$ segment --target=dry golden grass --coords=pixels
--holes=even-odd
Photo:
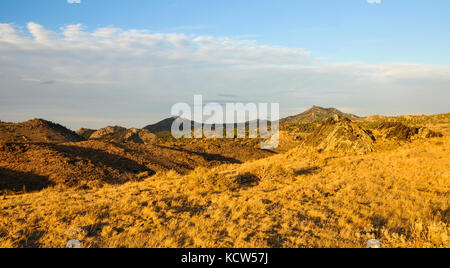
[[[96,190],[70,190],[59,188],[49,188],[40,192],[8,197],[0,202],[0,247],[64,247],[68,239],[78,238],[84,247],[363,247],[368,240],[374,238],[379,239],[384,247],[450,247],[450,207],[450,137],[420,140],[365,155],[345,153],[320,153],[300,148],[265,159],[234,165],[225,165],[210,169],[198,168],[188,175],[180,175],[172,171],[158,174],[141,182],[132,182],[117,186],[109,186]]]

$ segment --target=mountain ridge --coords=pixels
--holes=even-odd
[[[303,122],[324,121],[330,118],[335,120],[339,120],[345,118],[352,120],[356,120],[362,118],[353,114],[345,113],[335,108],[325,108],[318,106],[314,105],[309,109],[302,113],[284,118],[279,120],[280,123],[294,123]],[[171,131],[172,123],[180,117],[170,117],[153,124],[148,125],[143,128],[153,133]],[[188,119],[183,119],[187,124],[191,124],[191,128],[195,126],[196,122]],[[245,125],[248,126],[250,122],[256,121],[254,120],[245,122]],[[257,119],[258,122],[263,120]],[[225,126],[228,124],[224,124],[224,128]]]
[[[279,121],[282,123],[294,123],[301,122],[322,121],[331,118],[338,120],[345,118],[352,120],[356,120],[360,118],[360,117],[353,114],[345,113],[335,108],[325,108],[318,106],[314,105],[309,109],[302,113],[284,118]]]

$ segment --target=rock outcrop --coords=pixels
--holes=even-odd
[[[107,127],[100,129],[94,132],[90,137],[90,139],[101,139],[127,130],[126,128],[118,126],[107,126]]]
[[[312,147],[320,151],[340,151],[364,153],[375,151],[374,143],[375,139],[371,133],[361,128],[350,120],[346,118],[338,121],[334,119],[330,118],[320,126],[311,134],[306,139],[303,144],[308,147]]]
[[[376,129],[380,134],[382,138],[387,139],[406,141],[409,141],[415,138],[429,138],[440,137],[444,136],[441,133],[435,132],[425,127],[417,128],[419,127],[409,127],[399,122],[383,122]]]
[[[83,128],[82,128],[75,132],[79,135],[83,137],[87,140],[88,140],[93,133],[97,131],[98,130]]]
[[[99,130],[93,133],[90,137],[91,140],[98,140],[112,142],[120,143],[124,142],[126,143],[133,142],[131,143],[150,144],[154,144],[157,140],[157,136],[147,130],[143,129],[136,129],[134,128],[128,129],[118,126],[110,126]]]

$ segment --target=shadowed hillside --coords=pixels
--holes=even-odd
[[[7,179],[7,185],[16,185],[21,187],[7,187],[8,190],[22,191],[23,188],[29,191],[45,187],[49,185],[57,185],[73,187],[99,187],[106,183],[113,184],[117,184],[136,179],[141,173],[146,172],[144,176],[149,176],[155,173],[155,171],[146,166],[120,154],[121,149],[110,145],[103,145],[101,149],[94,146],[87,147],[82,147],[80,143],[48,144],[41,143],[39,144],[9,143],[0,145],[0,167],[18,173],[29,174],[28,177],[44,177],[48,180],[39,180],[23,179],[16,175],[16,181],[10,181],[14,178]],[[0,179],[4,183],[4,177]]]
[[[0,166],[16,172],[48,178],[49,184],[43,180],[22,180],[18,176],[5,178],[0,176],[0,182],[6,185],[0,191],[17,192],[26,189],[30,191],[52,185],[92,188],[101,187],[107,184],[119,184],[129,181],[138,180],[155,174],[155,172],[172,171],[184,174],[200,166],[211,167],[228,163],[242,163],[247,160],[263,158],[272,155],[272,153],[257,149],[248,147],[231,142],[215,143],[209,142],[205,144],[200,143],[177,145],[157,145],[134,143],[111,143],[99,141],[87,141],[83,142],[52,144],[41,143],[37,144],[15,143],[0,143]],[[17,182],[11,182],[12,178],[17,178]],[[39,184],[38,181],[44,182]]]

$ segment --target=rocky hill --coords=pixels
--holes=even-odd
[[[128,143],[128,142],[144,144],[154,144],[157,140],[157,136],[147,130],[143,129],[134,129],[136,128],[127,129],[123,127],[117,126],[111,127],[113,126],[109,126],[98,130],[94,132],[89,136],[89,140],[97,140],[110,142],[121,143]]]
[[[172,125],[174,121],[178,119],[178,117],[172,117],[165,119],[155,124],[152,124],[145,127],[143,129],[147,130],[153,133],[164,132],[171,131]],[[193,126],[194,126],[194,123],[192,121],[185,119],[186,124]]]
[[[426,127],[411,127],[399,122],[383,122],[371,127],[365,127],[353,122],[349,119],[345,118],[338,120],[330,118],[323,123],[302,142],[303,146],[312,147],[320,151],[338,151],[364,153],[372,152],[376,150],[376,144],[384,142],[410,142],[416,139],[426,139],[443,137],[442,133],[433,131]]]
[[[383,122],[376,127],[375,132],[381,137],[385,139],[392,139],[397,140],[410,141],[416,138],[431,138],[442,137],[444,134],[437,132],[433,131],[425,127],[411,127],[407,126],[402,123],[398,122]]]
[[[344,113],[334,108],[323,108],[318,106],[314,106],[306,111],[300,114],[288,117],[280,120],[280,123],[290,123],[305,122],[322,121],[331,118],[335,120],[339,120],[345,118],[347,118],[351,120],[355,120],[359,118],[358,116],[351,114]]]
[[[178,119],[178,117],[172,117],[161,121],[155,124],[144,127],[144,129],[149,131],[153,133],[170,132],[171,132],[172,125],[174,121]],[[264,120],[255,120],[253,121],[248,121],[244,123],[240,124],[223,124],[222,126],[224,130],[228,127],[230,127],[236,129],[240,126],[245,126],[245,129],[248,130],[251,123],[259,125],[262,122],[266,123],[270,128],[270,121]],[[197,123],[193,121],[187,119],[183,119],[183,122],[188,126],[190,125],[193,131],[195,126],[201,126],[204,128],[212,129],[212,130],[216,129],[216,125],[212,124],[213,125]]]
[[[310,135],[304,140],[304,145],[313,147],[320,151],[346,151],[362,153],[372,152],[375,151],[374,143],[375,139],[371,133],[361,128],[350,120],[346,118],[338,121],[330,118],[319,127]]]
[[[32,120],[20,123],[0,123],[0,141],[3,142],[36,143],[40,142],[51,143],[72,142],[76,142],[85,140],[83,137],[68,129],[61,125],[41,119]]]

